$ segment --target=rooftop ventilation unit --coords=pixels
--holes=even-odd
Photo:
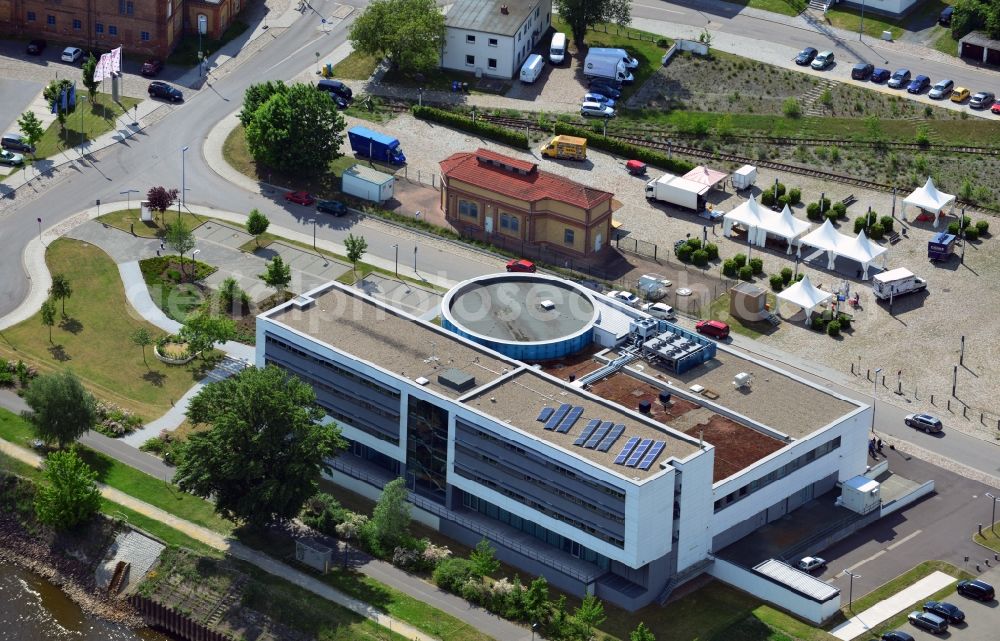
[[[438,374],[438,383],[447,388],[460,392],[465,392],[473,389],[476,385],[476,381],[475,377],[460,370],[455,368],[450,368],[443,371]]]
[[[555,305],[553,301],[547,299],[546,300],[542,300],[539,304],[541,308],[547,311],[550,311],[554,309]]]
[[[416,377],[415,382],[419,385],[424,386],[428,384],[430,382],[428,378],[420,376],[422,377]]]

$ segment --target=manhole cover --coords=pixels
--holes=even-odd
[[[689,296],[694,292],[688,288],[680,288],[676,290],[676,294],[680,296]]]

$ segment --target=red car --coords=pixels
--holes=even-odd
[[[695,329],[700,333],[720,339],[729,338],[730,328],[726,323],[715,320],[699,320],[696,324]]]
[[[1000,100],[998,100],[992,105],[991,109],[992,113],[1000,115]]]
[[[315,198],[311,196],[308,192],[298,191],[285,193],[285,200],[301,205],[310,206],[315,203]]]
[[[532,273],[536,272],[536,267],[534,263],[530,261],[522,259],[512,259],[507,263],[506,268],[507,272],[525,272]]]

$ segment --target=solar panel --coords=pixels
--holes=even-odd
[[[645,453],[653,442],[653,439],[643,439],[624,464],[629,467],[635,467]]]
[[[540,422],[544,422],[548,420],[552,415],[555,410],[553,408],[547,407],[543,407],[537,419],[536,420]]]
[[[640,437],[631,437],[626,443],[614,461],[614,463],[620,465],[624,463],[633,449],[640,441]]]
[[[582,446],[601,423],[601,419],[591,419],[585,427],[579,437],[574,441],[574,445],[578,446]]]
[[[594,449],[601,439],[605,437],[613,425],[613,423],[609,421],[604,421],[601,425],[584,445],[585,448]]]
[[[544,426],[544,430],[553,430],[562,420],[570,410],[572,406],[569,404],[561,404],[559,408],[549,417]]]
[[[556,429],[557,432],[564,433],[568,432],[583,413],[584,409],[583,407],[574,407],[562,421]]]
[[[617,424],[612,429],[608,435],[601,441],[597,448],[598,451],[603,452],[607,452],[624,432],[625,428],[624,424]]]
[[[665,447],[665,442],[658,440],[646,454],[638,466],[639,469],[644,470],[648,470],[652,465]]]

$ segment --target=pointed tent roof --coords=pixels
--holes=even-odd
[[[843,247],[840,253],[861,263],[870,263],[876,258],[886,252],[887,248],[875,244],[870,241],[862,230],[855,239]]]
[[[939,191],[934,184],[932,178],[928,177],[926,182],[923,186],[916,189],[904,199],[904,204],[913,205],[928,211],[939,212],[955,200],[955,195],[947,194]]]
[[[834,296],[834,292],[828,292],[820,290],[813,286],[808,276],[806,276],[800,281],[795,283],[777,294],[777,298],[808,310],[812,310],[817,306],[829,300]]]
[[[724,215],[724,219],[749,227],[758,227],[765,226],[764,211],[760,209],[759,203],[752,197]]]
[[[780,214],[778,214],[769,221],[768,228],[768,232],[790,239],[796,238],[807,231],[813,226],[810,223],[794,218],[788,205],[786,204]]]
[[[822,250],[828,250],[837,251],[846,237],[837,232],[828,218],[820,227],[801,238],[800,243],[812,246]]]

